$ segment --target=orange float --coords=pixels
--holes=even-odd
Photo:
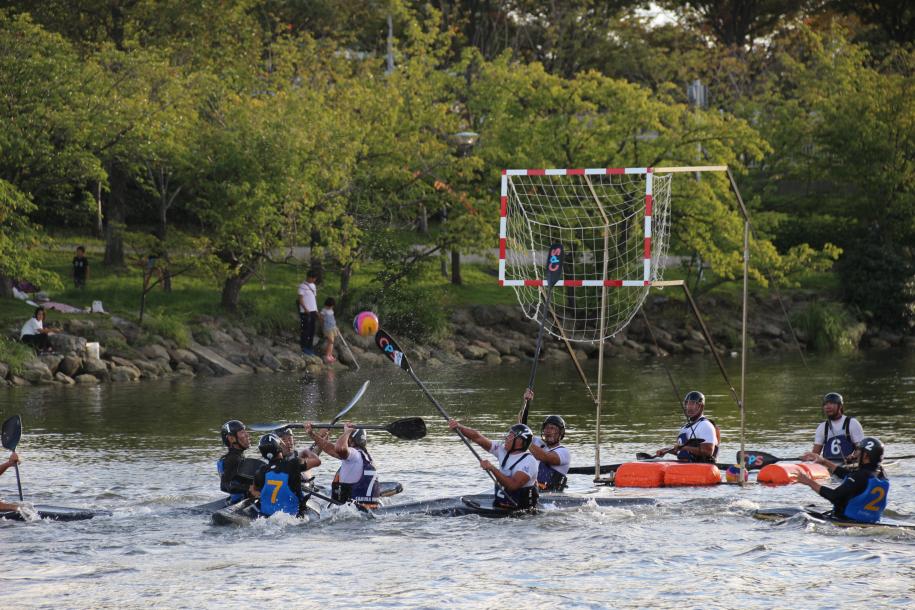
[[[615,487],[638,487],[645,488],[687,486],[699,486],[716,485],[721,482],[721,475],[719,469],[713,464],[657,462],[634,462],[621,465],[617,471],[614,481]]]
[[[821,465],[812,462],[799,464],[770,464],[761,469],[757,477],[757,482],[770,485],[785,485],[795,483],[799,472],[803,472],[812,478],[817,480],[828,479],[830,476],[828,469]]]

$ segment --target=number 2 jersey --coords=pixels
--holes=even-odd
[[[835,517],[870,523],[878,522],[886,506],[889,487],[889,483],[880,467],[873,464],[864,464],[858,470],[850,471],[840,466],[835,469],[834,476],[843,477],[842,483],[834,489],[822,486],[819,492],[821,496],[833,503],[834,509],[833,513]]]

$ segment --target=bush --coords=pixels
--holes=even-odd
[[[915,319],[915,264],[902,248],[896,247],[874,234],[871,239],[860,241],[849,247],[837,264],[844,301],[860,309],[865,318],[883,326],[894,328],[907,328]]]
[[[24,363],[34,358],[35,354],[34,350],[28,346],[17,341],[0,336],[0,362],[8,364],[12,373],[20,374]]]
[[[398,338],[404,337],[418,343],[429,343],[440,337],[447,331],[448,315],[442,304],[442,289],[408,285],[404,282],[400,282],[382,291],[359,293],[354,295],[352,311],[357,312],[371,310],[376,312],[383,327]]]
[[[823,304],[818,302],[812,304],[800,314],[793,316],[792,322],[807,338],[807,344],[814,351],[822,352],[835,351],[847,353],[855,350],[866,328],[864,324],[855,320],[851,314],[841,305],[834,303]]]
[[[179,320],[164,314],[148,314],[144,317],[143,326],[146,331],[152,334],[157,334],[172,340],[181,348],[185,348],[189,346],[191,341],[191,334],[185,324]]]

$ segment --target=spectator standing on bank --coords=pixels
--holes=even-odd
[[[89,275],[89,262],[85,255],[85,246],[78,246],[76,249],[76,254],[73,259],[72,263],[74,284],[77,289],[84,289]]]
[[[309,270],[306,275],[305,281],[298,286],[298,307],[300,318],[300,346],[304,355],[312,356],[316,355],[313,349],[314,336],[318,314],[316,292],[316,285],[317,277],[315,271]]]

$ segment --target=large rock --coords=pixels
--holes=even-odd
[[[167,350],[163,346],[155,344],[144,346],[141,350],[144,356],[151,360],[156,360],[161,359],[170,360],[170,356]]]
[[[21,373],[21,377],[32,383],[36,383],[49,382],[53,379],[53,375],[51,371],[44,363],[39,360],[33,360],[24,364]]]
[[[66,355],[71,354],[83,354],[86,348],[86,338],[64,333],[55,333],[48,336],[51,347],[58,353]]]
[[[82,359],[75,355],[68,355],[63,358],[58,366],[58,372],[63,374],[69,377],[73,377],[80,369],[82,365]]]
[[[115,382],[138,381],[140,374],[136,368],[123,366],[114,366],[109,372],[110,380]]]
[[[268,353],[263,355],[261,359],[262,364],[268,367],[274,371],[279,369],[283,366],[278,359],[273,355]]]
[[[77,384],[84,385],[94,385],[99,383],[99,379],[93,375],[85,373],[76,376],[75,381]]]
[[[105,373],[107,375],[108,368],[103,360],[96,358],[84,358],[82,364],[82,368],[83,372],[93,375]]]
[[[488,306],[478,305],[471,309],[472,315],[477,324],[489,327],[503,324],[509,317],[505,309],[501,307],[493,306]]]
[[[231,374],[243,374],[254,370],[246,371],[218,354],[213,350],[195,343],[192,343],[189,348],[196,356],[206,363],[218,373]]]
[[[76,382],[69,376],[61,372],[57,372],[54,377],[54,380],[61,383],[68,385],[72,385]]]
[[[172,361],[176,363],[182,363],[193,366],[197,364],[199,360],[197,356],[192,352],[188,350],[179,348],[179,349],[170,350],[169,353]]]
[[[5,363],[0,362],[0,379],[6,379],[9,373],[9,366]]]
[[[470,360],[483,360],[491,351],[477,345],[468,345],[462,347],[458,350],[464,357]]]
[[[178,375],[183,376],[193,377],[195,374],[193,367],[189,364],[183,362],[179,362],[175,370]]]
[[[56,373],[59,365],[63,358],[62,356],[55,354],[44,354],[39,356],[39,358],[48,368],[52,374]]]
[[[31,385],[29,381],[17,375],[11,375],[9,381],[11,385],[16,386],[26,386]]]

